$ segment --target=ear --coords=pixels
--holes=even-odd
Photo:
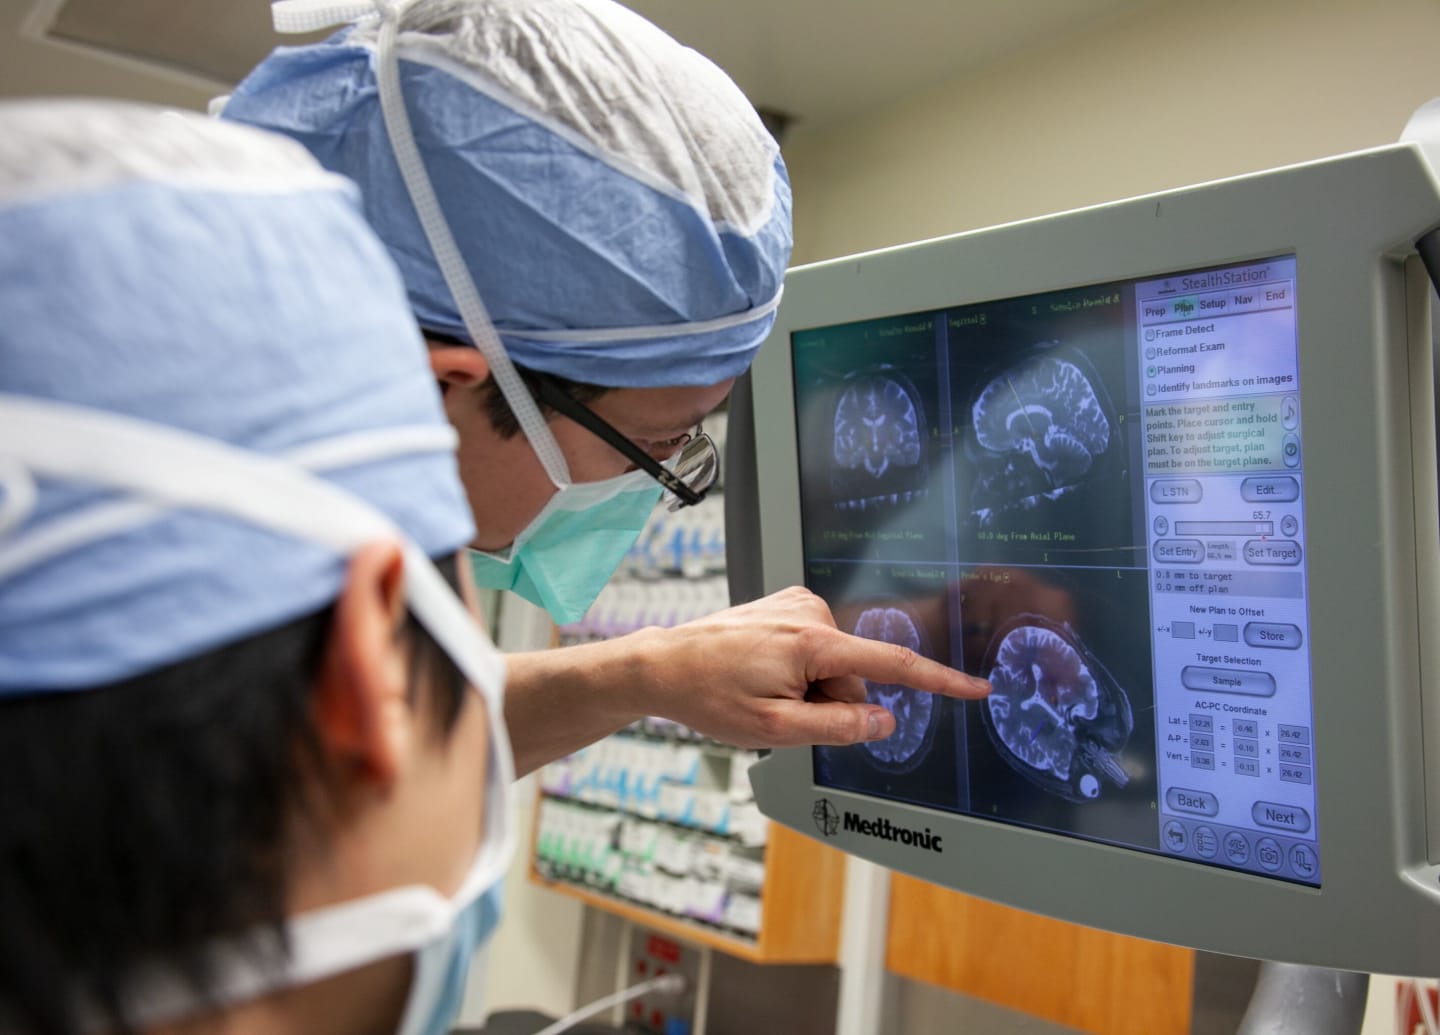
[[[332,760],[342,778],[352,774],[365,783],[391,786],[401,773],[419,733],[408,698],[408,662],[397,635],[405,619],[404,564],[400,547],[391,541],[366,544],[352,557],[345,586],[335,604],[334,617],[314,690],[314,716],[326,757]]]
[[[477,348],[432,342],[428,342],[430,365],[436,379],[444,390],[450,387],[472,388],[483,382],[489,375],[489,365]]]

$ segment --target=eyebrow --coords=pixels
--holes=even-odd
[[[709,416],[712,411],[701,411],[681,420],[662,424],[646,422],[642,419],[633,424],[630,429],[635,435],[643,437],[652,437],[664,435],[674,432],[687,432],[693,429]]]

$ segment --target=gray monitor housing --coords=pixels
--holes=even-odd
[[[871,688],[903,721],[895,743],[864,755],[780,749],[751,770],[758,804],[773,819],[859,857],[967,893],[1072,922],[1217,952],[1355,970],[1440,975],[1440,547],[1430,281],[1420,255],[1440,221],[1440,149],[1406,143],[798,268],[790,272],[777,323],[751,374],[760,535],[731,543],[731,566],[758,576],[766,592],[806,583],[829,600],[842,629],[904,644],[995,681],[998,704],[918,703],[893,686]],[[1239,292],[1269,284],[1290,292],[1271,308]]]

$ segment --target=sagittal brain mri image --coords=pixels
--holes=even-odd
[[[1005,512],[1034,509],[1046,501],[1056,501],[1082,485],[1114,438],[1112,412],[1102,386],[1079,355],[1058,350],[1058,341],[1038,345],[1020,362],[995,372],[981,385],[970,407],[973,432],[966,442],[979,471],[972,492],[972,511],[981,527],[989,527]]]
[[[1022,615],[997,633],[987,655],[985,676],[992,682],[992,694],[979,705],[984,725],[1001,757],[1016,771],[1043,790],[1072,802],[1093,801],[1102,795],[1107,783],[1123,789],[1130,779],[1118,756],[1130,738],[1134,722],[1129,698],[1068,625],[1058,625],[1037,615]]]
[[[864,747],[874,764],[894,772],[906,772],[922,761],[928,753],[935,717],[935,699],[932,695],[894,684],[874,683],[866,680],[868,702],[887,708],[896,720],[895,734],[883,740],[864,743]],[[868,609],[861,614],[854,629],[855,635],[907,647],[919,654],[929,655],[919,624],[909,612],[901,607],[886,605]]]
[[[917,389],[905,375],[886,365],[847,376],[838,393],[833,419],[832,488],[837,510],[862,510],[908,503],[925,496],[928,471],[927,448],[928,429],[923,402]]]

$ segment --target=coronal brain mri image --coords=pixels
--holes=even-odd
[[[997,633],[987,655],[985,676],[992,682],[992,694],[979,706],[984,725],[1000,755],[1010,767],[1044,790],[1074,803],[1101,798],[1107,783],[1122,789],[1130,779],[1118,756],[1130,738],[1134,723],[1129,697],[1069,627],[1029,614],[1018,617]]]
[[[833,417],[832,486],[837,510],[866,509],[908,503],[925,495],[927,474],[927,425],[923,402],[914,384],[903,374],[888,365],[849,375],[838,389]]]
[[[1001,514],[1017,510],[1029,510],[1064,496],[1082,485],[1114,440],[1113,415],[1102,386],[1079,354],[1059,349],[1059,342],[1044,342],[1029,351],[1021,361],[991,373],[981,384],[970,406],[972,432],[966,443],[979,471],[972,492],[972,511],[982,527],[991,526]]]
[[[896,724],[894,735],[883,740],[867,742],[863,746],[875,764],[892,771],[901,772],[910,769],[924,759],[931,739],[935,716],[935,699],[933,695],[894,684],[874,683],[866,680],[867,698],[870,703],[881,705],[893,714]],[[854,629],[855,635],[907,647],[922,655],[929,653],[918,623],[908,611],[899,606],[885,605],[862,611]]]

